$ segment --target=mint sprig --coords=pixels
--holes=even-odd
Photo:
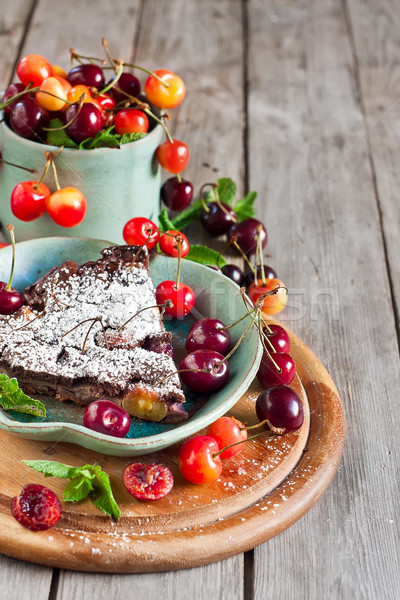
[[[87,464],[81,467],[74,467],[53,461],[33,460],[22,460],[26,465],[35,470],[42,473],[47,477],[54,476],[59,478],[71,480],[64,489],[63,498],[64,502],[78,502],[89,496],[93,504],[109,516],[117,520],[120,518],[121,514],[120,510],[114,498],[108,474],[102,470],[99,465],[91,465]]]
[[[232,179],[228,178],[219,178],[217,190],[212,189],[208,192],[207,197],[207,202],[211,202],[216,200],[216,192],[218,193],[218,197],[221,202],[232,206],[236,195],[237,188],[236,184]]]
[[[64,125],[61,119],[56,118],[51,120],[49,124],[49,128],[46,141],[49,145],[80,149],[92,149],[104,147],[113,148],[120,148],[120,146],[140,139],[146,135],[145,133],[125,133],[121,135],[116,133],[113,126],[100,131],[93,137],[85,139],[79,144],[75,143],[68,135],[66,129],[58,129]]]
[[[176,230],[180,231],[186,227],[191,222],[198,219],[200,216],[202,205],[201,200],[197,199],[196,201],[192,203],[189,207],[184,210],[172,220],[173,225]]]
[[[31,398],[22,391],[19,387],[17,379],[13,378],[9,378],[6,374],[0,374],[0,406],[5,410],[11,410],[32,415],[37,417],[44,418],[46,417],[46,409],[43,403],[37,400]]]
[[[163,209],[160,214],[158,218],[159,222],[159,226],[161,231],[175,230],[176,228],[173,223],[169,218],[166,209]]]
[[[61,146],[69,148],[78,148],[78,144],[77,144],[67,135],[66,129],[57,129],[63,127],[64,123],[59,119],[58,118],[50,120],[49,127],[50,130],[47,133],[47,137],[46,144],[54,146]]]
[[[191,244],[190,246],[189,253],[185,257],[185,259],[200,263],[206,265],[213,266],[213,265],[221,267],[221,268],[227,264],[223,256],[218,253],[217,251],[202,245]]]
[[[243,221],[245,218],[254,217],[255,215],[254,204],[257,197],[257,191],[250,191],[245,197],[237,202],[233,208],[239,221]]]

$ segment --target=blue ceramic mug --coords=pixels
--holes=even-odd
[[[158,124],[145,137],[116,149],[108,148],[101,148],[90,150],[80,150],[65,148],[55,160],[60,187],[72,186],[79,189],[87,199],[87,213],[83,222],[78,226],[71,228],[60,227],[51,220],[47,213],[32,222],[24,222],[15,218],[10,209],[10,196],[15,185],[24,180],[37,180],[41,176],[46,161],[44,151],[53,152],[58,148],[23,138],[14,133],[6,123],[2,122],[0,126],[0,147],[1,157],[6,161],[32,169],[36,172],[31,174],[11,165],[0,163],[0,220],[4,229],[9,222],[16,226],[16,237],[18,241],[51,236],[78,236],[109,240],[116,243],[123,243],[122,230],[125,223],[134,216],[142,216],[154,219],[159,215],[160,201],[161,172],[155,153],[163,137],[162,127]],[[52,192],[56,190],[51,170],[44,181]]]

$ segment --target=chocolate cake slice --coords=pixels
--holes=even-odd
[[[155,292],[148,268],[149,259],[147,249],[134,246],[115,246],[103,250],[101,259],[80,265],[71,261],[54,268],[24,291],[25,306],[11,316],[0,317],[0,371],[17,378],[20,385],[27,393],[53,395],[60,401],[70,400],[85,406],[97,398],[108,398],[121,405],[133,416],[149,421],[178,422],[186,420],[188,416],[182,405],[185,400],[172,356],[171,334],[166,331],[156,304]]]

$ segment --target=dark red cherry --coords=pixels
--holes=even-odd
[[[32,483],[24,486],[19,496],[13,498],[11,504],[11,512],[14,518],[23,526],[33,531],[41,531],[46,530],[54,526],[60,518],[62,509],[60,501],[53,491],[39,484]]]
[[[131,96],[137,98],[140,93],[141,86],[139,81],[133,74],[129,73],[123,73],[115,85],[111,90],[112,95],[116,103],[117,104],[123,101],[129,100],[128,96],[122,93],[122,91],[125,92]]]
[[[147,344],[146,349],[160,354],[166,354],[173,358],[174,356],[174,350],[172,344],[169,342],[165,342],[157,340],[152,340]]]
[[[279,325],[275,324],[270,324],[269,328],[272,333],[269,333],[266,327],[263,328],[263,332],[268,338],[277,353],[290,353],[290,341],[289,336],[287,332],[284,328]]]
[[[3,97],[2,102],[5,102],[14,96],[20,93],[25,90],[25,86],[21,83],[13,83],[9,85],[4,93]],[[11,104],[4,108],[4,113],[7,117],[11,114],[11,110],[12,108],[15,104],[15,102]],[[22,96],[21,99],[23,98]]]
[[[38,104],[34,98],[25,97],[13,104],[10,115],[10,124],[15,133],[16,133],[22,137],[38,141],[44,141],[46,137],[46,132],[43,131],[43,127],[47,126],[49,120],[47,112],[42,108]]]
[[[257,246],[257,229],[260,224],[262,226],[261,233],[262,248],[264,248],[267,242],[267,233],[264,225],[259,220],[252,218],[246,218],[246,219],[231,226],[228,233],[228,242],[235,236],[237,237],[237,243],[244,253],[250,255],[255,254]]]
[[[275,270],[267,265],[264,265],[264,271],[265,279],[278,279],[277,274]],[[243,284],[247,287],[254,283],[255,279],[253,271],[248,270],[244,276],[244,280]],[[262,278],[261,271],[261,265],[257,265],[257,280]]]
[[[243,285],[243,281],[244,277],[243,272],[237,265],[233,264],[228,264],[223,267],[222,267],[221,271],[222,273],[233,281],[240,287]]]
[[[227,361],[223,362],[223,355],[216,351],[203,349],[192,352],[185,357],[180,363],[179,370],[183,370],[180,374],[181,379],[186,386],[195,391],[208,393],[217,391],[225,385],[229,377],[229,367]],[[208,372],[200,371],[205,368]]]
[[[0,282],[0,314],[4,315],[8,315],[12,314],[18,310],[23,304],[23,299],[20,293],[11,287],[8,291],[6,288],[7,284],[4,282]]]
[[[294,377],[296,369],[294,359],[287,353],[272,353],[271,355],[274,361],[275,361],[281,372],[279,373],[266,353],[264,352],[257,375],[257,377],[262,385],[266,388],[277,385],[287,385],[291,383]]]
[[[296,392],[288,386],[283,385],[281,386],[273,387],[261,393],[257,399],[256,404],[256,411],[258,419],[262,422],[267,419],[274,427],[284,429],[285,433],[299,429],[302,425],[304,421],[304,411],[302,401]]]
[[[202,209],[200,217],[201,222],[206,231],[212,236],[215,237],[222,235],[228,232],[231,226],[237,221],[236,214],[232,208],[228,204],[224,203],[210,202]]]
[[[88,87],[94,87],[98,89],[104,87],[105,78],[103,70],[97,65],[88,63],[86,64],[80,64],[72,68],[68,74],[67,79],[71,86],[74,86],[82,84]]]
[[[165,205],[172,210],[176,211],[180,211],[186,208],[191,203],[193,196],[193,185],[188,181],[183,178],[180,182],[177,177],[171,177],[165,181],[161,188],[161,197]]]
[[[102,117],[98,108],[90,103],[84,103],[80,108],[78,104],[73,104],[66,110],[65,117],[65,123],[72,121],[70,125],[66,128],[68,134],[77,144],[88,138],[95,136],[102,126]],[[75,119],[73,118],[77,115]]]
[[[105,434],[121,438],[125,437],[129,431],[131,423],[131,419],[128,413],[121,407],[109,400],[103,399],[92,402],[87,406],[84,413],[83,422],[84,426],[92,430]]]
[[[201,349],[211,349],[223,355],[227,354],[229,350],[231,342],[231,338],[229,330],[224,329],[225,325],[220,320],[211,318],[205,318],[194,323],[189,332],[186,341],[186,349],[189,353]]]

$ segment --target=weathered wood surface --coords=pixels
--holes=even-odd
[[[399,458],[395,435],[399,428],[398,404],[399,372],[394,306],[399,305],[400,275],[398,256],[399,195],[399,126],[398,82],[400,13],[397,0],[301,0],[250,0],[241,2],[149,1],[96,2],[95,11],[78,2],[60,3],[38,1],[35,6],[24,49],[61,56],[69,46],[94,51],[101,35],[107,35],[118,52],[136,46],[136,59],[156,67],[162,61],[184,75],[190,92],[175,121],[174,132],[192,146],[192,161],[187,174],[197,185],[220,175],[229,175],[260,192],[259,212],[270,232],[270,260],[291,290],[291,308],[286,311],[286,322],[322,359],[335,379],[345,405],[347,421],[347,444],[343,462],[331,487],[316,507],[287,531],[257,549],[250,553],[204,568],[160,575],[98,576],[62,572],[57,586],[56,572],[51,598],[79,598],[96,590],[98,597],[113,597],[120,591],[139,590],[144,599],[158,593],[169,598],[226,598],[395,599],[399,591],[398,471]],[[10,2],[2,13],[0,74],[4,85],[8,80],[30,12],[31,2]],[[10,599],[26,597],[30,589],[49,591],[48,570],[3,558],[0,563],[2,588]],[[245,98],[243,83],[248,80]]]

